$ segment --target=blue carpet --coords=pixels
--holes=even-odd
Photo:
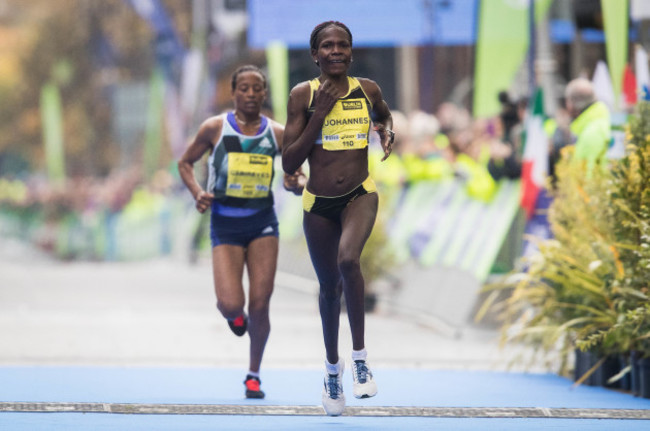
[[[244,400],[242,380],[246,371],[220,368],[130,368],[88,367],[0,367],[0,402],[73,402],[209,404],[320,405],[322,374],[321,370],[306,370],[272,369],[262,371],[262,386],[267,394],[266,400]],[[351,380],[349,369],[344,376],[344,388],[349,406],[513,407],[650,409],[650,400],[607,389],[583,386],[572,389],[572,381],[550,374],[535,374],[471,371],[376,369],[375,374],[380,393],[372,399],[358,400],[351,396]],[[634,420],[539,419],[492,419],[393,417],[246,416],[84,414],[78,413],[0,413],[0,430],[48,430],[103,429],[138,430],[144,429],[167,430],[195,430],[204,429],[251,430],[356,429],[388,430],[393,429],[521,430],[550,429],[631,430],[650,429],[650,421]]]
[[[40,414],[28,413],[0,413],[0,429],[15,431],[31,431],[35,430],[64,431],[89,430],[96,431],[137,431],[144,430],[167,431],[203,431],[208,430],[249,431],[253,430],[276,431],[290,431],[367,430],[371,431],[422,430],[493,431],[551,430],[628,431],[647,431],[650,427],[649,421],[631,420],[541,419],[477,419],[393,417],[310,417],[226,416],[189,416],[107,415],[103,414],[51,413]]]

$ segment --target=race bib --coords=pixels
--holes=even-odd
[[[332,151],[360,149],[365,148],[368,144],[368,133],[370,122],[367,108],[364,99],[349,99],[347,100],[339,100],[334,106],[326,118],[322,130],[322,141],[324,149]]]
[[[228,170],[226,192],[227,196],[239,198],[263,198],[268,196],[272,177],[273,167],[273,161],[272,157],[262,154],[240,153],[232,152],[228,154]]]

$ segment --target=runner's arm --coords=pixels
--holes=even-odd
[[[203,213],[209,208],[214,198],[212,194],[205,191],[203,189],[196,179],[194,171],[194,164],[208,151],[213,147],[212,139],[220,133],[221,129],[221,120],[214,117],[205,121],[201,126],[197,134],[178,161],[178,168],[181,179],[192,195],[196,202],[196,207],[199,212]]]

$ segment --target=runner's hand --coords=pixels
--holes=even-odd
[[[208,208],[210,208],[212,203],[214,199],[214,195],[205,191],[201,190],[195,197],[195,205],[197,209],[200,213],[204,213]]]
[[[307,177],[301,172],[297,171],[292,174],[284,174],[284,178],[283,185],[286,190],[291,192],[296,195],[301,195],[307,181]]]
[[[327,80],[324,80],[316,91],[314,97],[314,109],[318,111],[322,110],[325,114],[329,113],[336,103],[338,99],[342,96],[336,86],[330,81],[326,79]]]
[[[392,152],[392,150],[394,139],[394,132],[386,127],[382,124],[378,124],[374,126],[374,130],[379,134],[382,148],[384,151],[384,156],[381,160],[382,162],[388,158]]]

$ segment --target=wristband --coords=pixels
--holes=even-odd
[[[389,144],[393,144],[395,135],[395,132],[390,129],[386,128],[383,130],[388,133],[389,137]]]

